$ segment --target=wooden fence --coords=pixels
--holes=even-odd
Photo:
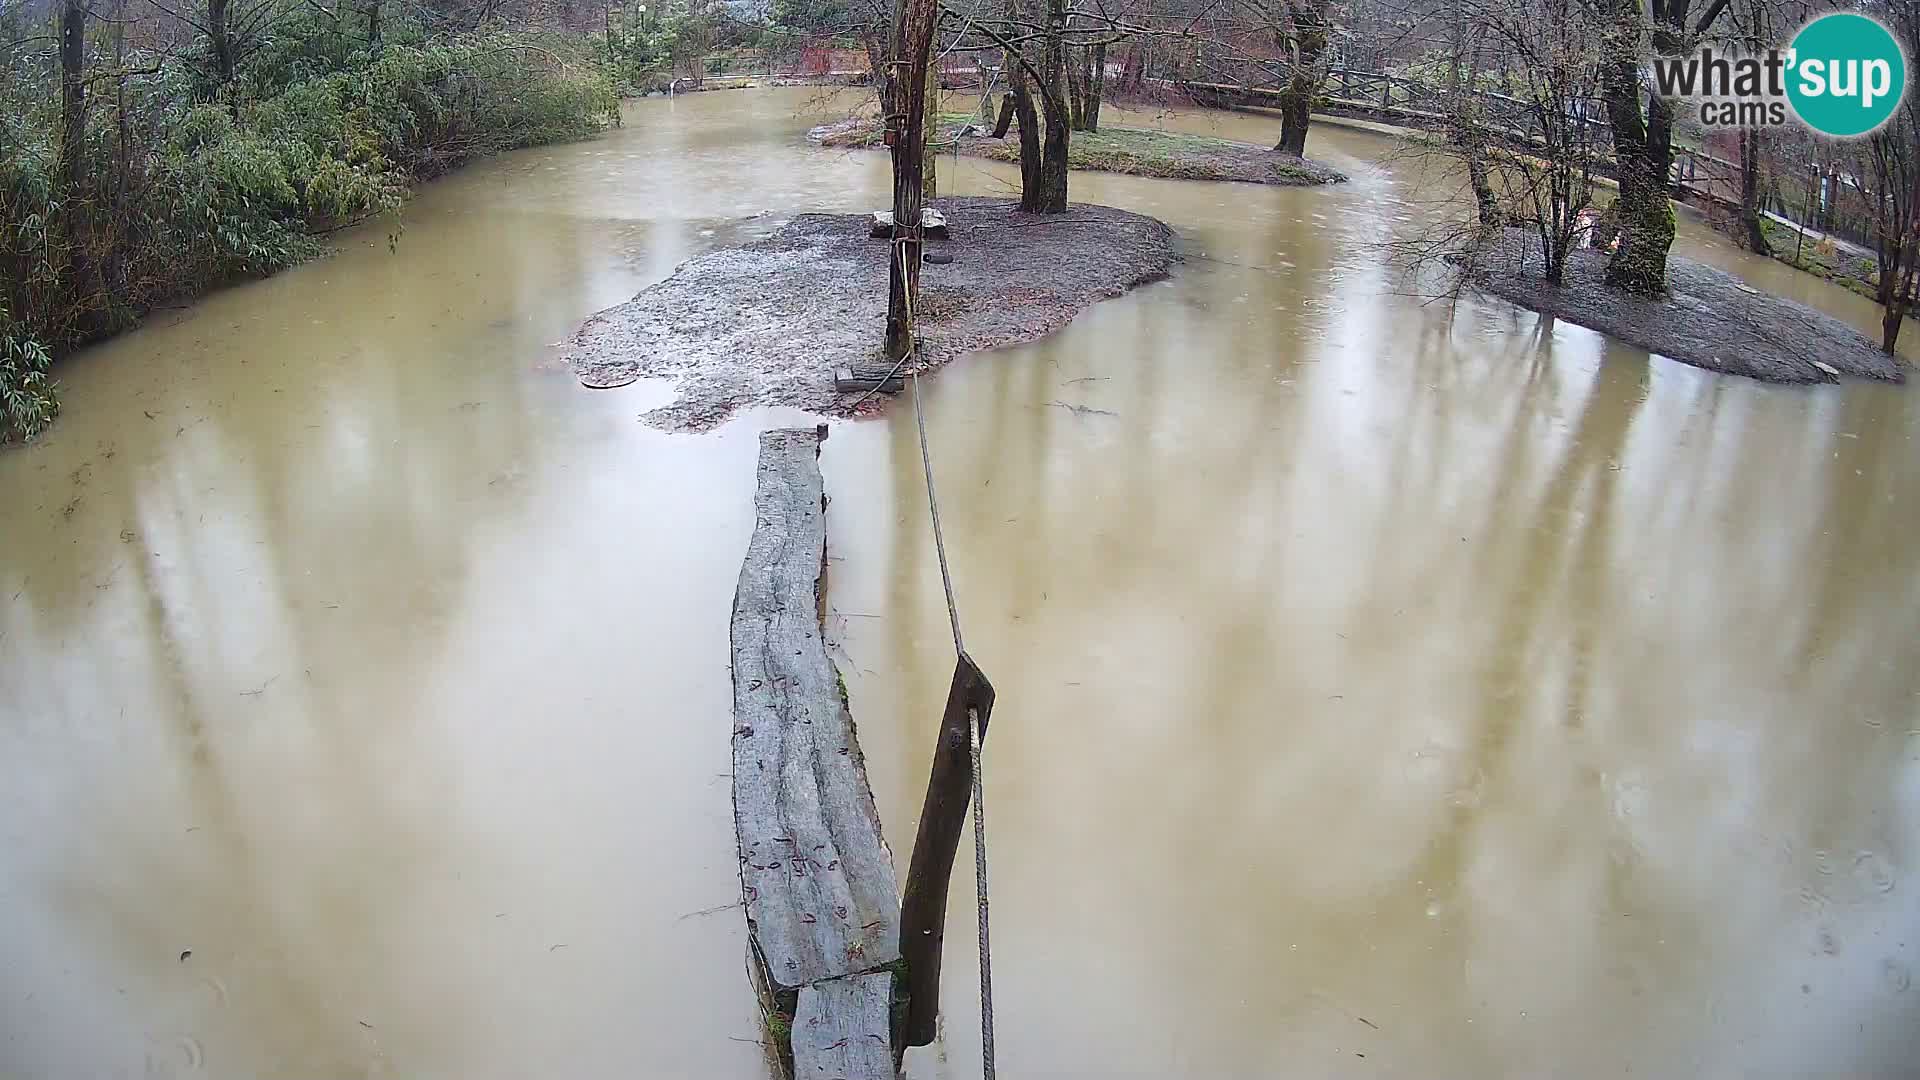
[[[1412,78],[1348,68],[1333,68],[1323,78],[1314,111],[1425,129],[1435,129],[1444,126],[1449,91]],[[1737,164],[1699,151],[1678,150],[1669,177],[1675,195],[1724,206],[1739,205],[1739,169]],[[1523,149],[1544,144],[1545,126],[1533,103],[1494,91],[1472,90],[1480,121],[1502,143]],[[1276,107],[1283,93],[1279,87],[1169,80],[1169,84],[1201,104]],[[1611,138],[1603,101],[1597,98],[1578,99],[1570,106],[1569,120],[1585,129],[1598,146],[1610,148]],[[1613,173],[1610,151],[1601,150],[1601,172]]]

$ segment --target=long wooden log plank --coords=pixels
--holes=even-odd
[[[888,1035],[893,976],[889,970],[820,982],[801,988],[791,1031],[794,1080],[858,1080],[895,1077],[892,1047]]]
[[[734,803],[743,897],[755,952],[774,993],[886,967],[899,959],[899,912],[895,877],[837,671],[827,655],[822,629],[825,568],[825,498],[817,458],[825,427],[812,430],[777,430],[761,434],[755,501],[756,521],[736,593],[731,625],[734,695]]]

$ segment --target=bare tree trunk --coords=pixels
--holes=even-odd
[[[63,0],[58,23],[61,101],[60,155],[57,194],[62,210],[62,234],[69,256],[68,271],[72,293],[79,295],[90,285],[91,271],[86,249],[85,220],[86,196],[81,190],[84,168],[86,102],[84,72],[86,25],[89,14],[87,0]]]
[[[1084,124],[1085,104],[1085,72],[1081,56],[1076,55],[1070,58],[1066,66],[1066,72],[1070,112],[1069,119],[1070,128],[1075,131],[1085,130]]]
[[[1013,94],[1009,93],[1002,96],[1000,109],[992,131],[992,137],[996,139],[1003,139],[1011,128],[1015,107],[1015,100]]]
[[[1020,211],[1037,212],[1040,207],[1042,148],[1039,119],[1033,97],[1030,77],[1020,59],[1010,49],[1006,60],[1015,115],[1019,126],[1021,185]]]
[[[369,0],[369,6],[367,10],[367,28],[370,52],[377,57],[382,49],[382,30],[383,0]],[[610,57],[612,52],[612,40],[610,20],[610,5],[603,5],[603,14]]]
[[[1066,0],[1047,0],[1047,17],[1042,70],[1046,77],[1041,100],[1044,128],[1038,196],[1033,210],[1039,213],[1064,213],[1067,208],[1070,127],[1066,101],[1065,52]]]
[[[1138,42],[1128,43],[1126,51],[1121,61],[1121,69],[1117,89],[1124,94],[1139,93],[1144,81],[1144,66],[1146,44]]]
[[[896,362],[907,355],[913,344],[913,323],[909,299],[916,294],[922,261],[921,220],[929,58],[938,16],[935,0],[901,0],[894,23],[891,63],[886,81],[885,112],[892,136],[894,238],[890,243],[888,312],[885,345],[885,355]]]
[[[1079,130],[1098,132],[1099,118],[1106,79],[1106,56],[1107,46],[1104,41],[1091,46],[1091,61],[1089,75],[1085,85],[1085,101],[1083,115],[1084,126]]]
[[[228,16],[230,0],[208,0],[206,28],[214,63],[217,94],[228,97],[230,103],[237,107],[231,100],[228,90],[235,74],[235,61],[231,37],[228,26]]]
[[[1497,196],[1493,189],[1486,151],[1486,135],[1479,122],[1478,105],[1470,81],[1470,73],[1477,70],[1481,54],[1478,39],[1469,36],[1462,14],[1457,11],[1449,26],[1449,48],[1447,118],[1449,139],[1466,161],[1470,185],[1475,197],[1480,241],[1484,243],[1491,239],[1504,224]]]
[[[1500,208],[1498,198],[1492,187],[1489,168],[1484,147],[1476,143],[1466,148],[1470,183],[1476,199],[1477,221],[1483,236],[1491,236],[1504,226],[1505,221]]]
[[[877,29],[869,27],[862,31],[861,37],[869,63],[869,80],[871,85],[881,92],[883,96],[886,76],[886,59],[883,42]]]
[[[1920,272],[1920,170],[1903,149],[1891,163],[1897,168],[1885,170],[1891,178],[1898,175],[1897,167],[1915,168],[1910,186],[1905,185],[1905,202],[1894,192],[1889,192],[1886,201],[1891,207],[1892,226],[1897,237],[1890,246],[1884,238],[1881,247],[1891,247],[1891,259],[1882,258],[1882,267],[1891,266],[1891,273],[1883,271],[1881,277],[1880,298],[1884,308],[1882,327],[1882,350],[1889,355],[1894,354],[1899,334],[1914,297],[1916,274]]]
[[[1743,129],[1740,134],[1741,202],[1740,213],[1747,246],[1752,252],[1763,256],[1772,254],[1763,228],[1760,207],[1760,160],[1763,131],[1759,129]]]
[[[1913,260],[1909,256],[1906,269],[1902,275],[1893,295],[1889,297],[1884,310],[1882,324],[1882,351],[1889,356],[1894,355],[1899,334],[1912,299],[1914,284],[1914,273]]]
[[[940,85],[937,63],[929,62],[926,66],[925,91],[926,112],[925,129],[927,134],[924,146],[922,170],[922,190],[924,199],[931,200],[937,196],[937,160],[940,148],[937,138],[941,130]]]
[[[125,242],[128,217],[128,195],[131,182],[131,143],[127,117],[127,77],[125,73],[125,46],[126,0],[115,0],[113,12],[113,48],[116,72],[115,83],[115,109],[116,143],[111,212],[114,227],[104,269],[104,280],[107,287],[119,292],[125,290]]]

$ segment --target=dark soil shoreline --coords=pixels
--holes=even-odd
[[[1607,255],[1596,249],[1577,250],[1569,259],[1562,288],[1546,285],[1538,240],[1522,230],[1510,229],[1482,256],[1472,275],[1475,283],[1490,293],[1530,309],[1605,333],[1630,345],[1705,369],[1779,384],[1835,383],[1843,376],[1903,383],[1905,366],[1849,324],[1800,303],[1759,291],[1725,271],[1676,255],[1668,260],[1668,296],[1655,300],[1637,298],[1602,284]]]
[[[1313,186],[1347,181],[1347,176],[1319,162],[1254,145],[1194,134],[1107,125],[1096,132],[1074,132],[1069,143],[1069,169],[1191,180],[1242,182],[1286,186]],[[877,148],[883,145],[877,118],[858,116],[812,129],[807,137],[825,147]],[[959,135],[955,149],[961,154],[1012,163],[1019,162],[1017,127],[1004,139],[968,134]],[[969,130],[972,114],[949,114],[942,117],[940,131]]]
[[[835,369],[876,364],[885,323],[888,242],[868,238],[868,215],[800,214],[768,238],[707,253],[682,264],[668,279],[589,319],[568,341],[564,357],[587,386],[615,386],[639,377],[671,379],[677,398],[643,417],[654,426],[677,431],[708,431],[745,407],[790,406],[827,416],[849,416],[856,396],[834,391]],[[1156,219],[1103,206],[1075,204],[1063,215],[1017,214],[1013,200],[953,197],[932,203],[946,214],[951,240],[928,242],[928,249],[952,255],[952,262],[923,267],[919,308],[921,340],[910,371],[930,371],[965,353],[1036,339],[1057,330],[1089,305],[1166,276],[1176,257],[1172,229]],[[887,395],[874,395],[858,411],[866,415],[884,409]]]

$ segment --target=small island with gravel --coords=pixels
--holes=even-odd
[[[1675,254],[1668,257],[1666,296],[1646,299],[1603,284],[1608,255],[1593,247],[1570,252],[1561,287],[1547,284],[1539,240],[1524,229],[1508,228],[1479,253],[1468,277],[1481,289],[1529,309],[1604,333],[1635,347],[1708,370],[1777,383],[1833,383],[1848,377],[1903,383],[1904,365],[1849,324],[1798,302],[1760,291],[1724,271]]]
[[[870,238],[870,215],[804,214],[762,239],[696,256],[632,299],[592,316],[565,344],[564,356],[584,385],[603,389],[643,378],[669,379],[676,398],[643,418],[657,427],[688,432],[710,430],[744,407],[789,406],[839,417],[884,408],[884,397],[836,392],[835,370],[877,364],[886,319],[889,242]],[[1057,330],[1091,304],[1166,276],[1176,258],[1173,230],[1155,218],[1097,205],[1074,204],[1062,215],[1021,214],[1013,200],[970,197],[932,200],[946,218],[948,240],[928,239],[916,310],[919,344],[907,372],[926,372],[966,353],[1035,339]]]
[[[1069,139],[1067,159],[1069,168],[1174,179],[1241,182],[1291,186],[1309,186],[1347,181],[1347,176],[1321,163],[1265,147],[1196,134],[1106,125],[1095,131],[1075,131]],[[1020,151],[1016,127],[1004,139],[981,133],[975,113],[949,113],[942,116],[938,126],[944,140],[947,132],[957,132],[951,142],[941,141],[942,153],[950,147],[958,153],[1018,164]],[[875,116],[861,115],[811,129],[807,137],[823,147],[878,148],[884,146],[880,124]]]

